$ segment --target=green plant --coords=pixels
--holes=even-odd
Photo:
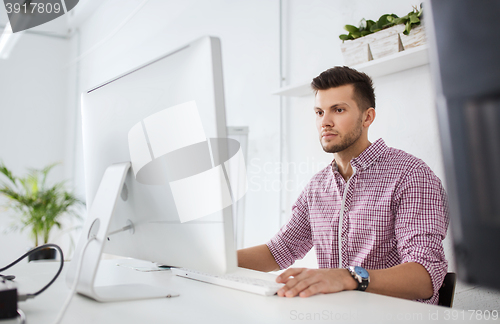
[[[385,14],[381,16],[377,22],[370,20],[366,20],[363,18],[360,22],[358,27],[351,25],[345,25],[344,28],[350,34],[342,34],[338,36],[342,41],[351,40],[391,27],[395,25],[404,24],[405,26],[404,34],[408,35],[413,27],[419,25],[423,16],[422,3],[418,9],[415,5],[412,11],[403,17],[399,17],[394,14]]]
[[[46,244],[49,239],[49,235],[54,226],[61,228],[61,224],[60,220],[63,215],[70,215],[80,219],[75,207],[79,205],[84,205],[84,202],[71,193],[67,192],[64,188],[64,182],[57,183],[51,187],[47,185],[46,181],[48,173],[58,164],[52,164],[40,170],[36,169],[30,169],[27,175],[23,177],[16,177],[0,160],[0,174],[3,174],[7,181],[0,181],[0,193],[7,197],[9,202],[7,206],[20,213],[21,231],[28,228],[36,246],[39,246],[39,237]]]

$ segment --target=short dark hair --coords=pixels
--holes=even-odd
[[[367,74],[355,70],[346,66],[336,66],[323,72],[311,81],[311,86],[316,94],[318,90],[325,90],[346,85],[353,84],[355,97],[353,98],[356,102],[359,108],[363,111],[371,107],[375,108],[375,94],[372,79]]]

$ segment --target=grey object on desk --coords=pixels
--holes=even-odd
[[[500,260],[497,256],[500,249],[500,159],[500,59],[500,37],[492,37],[484,30],[497,30],[496,20],[500,15],[500,2],[488,0],[469,1],[465,0],[430,0],[426,9],[427,21],[429,28],[431,66],[437,90],[437,108],[442,150],[445,165],[447,189],[449,197],[451,225],[458,277],[465,282],[500,289],[500,277],[498,273],[500,266]],[[467,27],[462,23],[467,20]]]

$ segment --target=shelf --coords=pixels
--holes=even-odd
[[[423,45],[415,48],[410,49],[372,61],[352,66],[352,68],[365,73],[374,78],[384,76],[416,67],[428,64],[428,45]],[[299,97],[313,94],[309,80],[309,82],[305,83],[287,86],[279,89],[271,94],[277,95],[293,97]]]
[[[313,94],[313,91],[310,85],[310,82],[306,83],[305,83],[298,85],[292,85],[280,88],[279,90],[275,91],[271,94],[276,95],[295,97],[305,96],[308,95]]]

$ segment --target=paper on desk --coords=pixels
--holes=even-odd
[[[137,271],[146,272],[166,271],[167,271],[171,270],[167,268],[159,268],[157,265],[153,264],[149,265],[151,266],[135,266],[127,264],[123,264],[117,263],[117,266],[120,266],[126,268],[132,269]]]

